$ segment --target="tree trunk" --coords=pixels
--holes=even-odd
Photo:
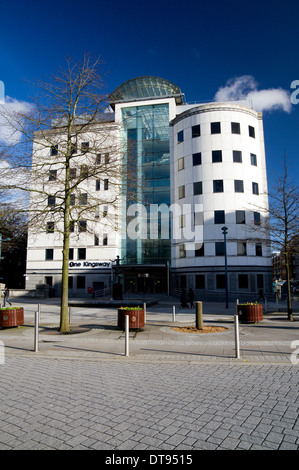
[[[287,293],[287,305],[288,319],[289,321],[293,321],[292,304],[291,296],[290,281],[289,253],[287,250],[285,257],[286,255],[286,273]]]

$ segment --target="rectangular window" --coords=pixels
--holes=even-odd
[[[94,237],[94,244],[95,246],[99,246],[99,239],[98,235],[95,234]]]
[[[54,206],[56,201],[55,196],[48,196],[48,206]]]
[[[241,180],[234,180],[234,188],[235,192],[242,193],[244,192],[243,181]]]
[[[49,181],[55,181],[57,178],[57,170],[49,170]]]
[[[110,163],[109,162],[110,158],[109,153],[106,153],[104,157],[105,159],[105,163],[106,165]]]
[[[54,222],[50,221],[52,222],[47,222],[46,228],[46,232],[49,233],[54,233]]]
[[[84,154],[85,153],[89,150],[89,142],[82,142],[81,145],[81,150]]]
[[[212,152],[212,161],[213,163],[222,162],[222,151],[220,150],[215,150],[213,151]]]
[[[45,276],[45,284],[46,284],[51,287],[53,286],[53,277],[51,276]]]
[[[231,122],[231,132],[234,134],[240,134],[240,123],[235,122]]]
[[[77,279],[77,289],[85,289],[85,276],[78,276]]]
[[[100,165],[101,163],[101,154],[97,154],[96,157],[96,165]]]
[[[223,274],[220,274],[216,275],[216,288],[219,289],[225,289],[226,285],[226,276]]]
[[[223,210],[218,210],[214,211],[214,223],[217,224],[224,224],[225,222],[225,211]]]
[[[108,190],[109,183],[108,179],[104,179],[104,190]]]
[[[76,154],[77,152],[77,145],[76,143],[72,143],[71,146],[71,155]]]
[[[254,127],[250,126],[248,126],[249,130],[249,136],[253,138],[255,138],[255,131]]]
[[[81,234],[81,232],[86,232],[87,230],[87,224],[86,220],[79,220],[78,223],[78,230]]]
[[[180,222],[180,228],[186,227],[185,226],[185,216],[183,213],[181,216],[180,214],[180,220],[179,218]]]
[[[261,223],[261,216],[259,212],[255,212],[253,213],[254,215],[254,225],[260,225]]]
[[[248,275],[246,274],[239,274],[238,277],[238,285],[239,289],[248,289]]]
[[[73,233],[75,229],[75,222],[74,221],[70,221],[69,229],[71,233]]]
[[[200,130],[200,125],[196,125],[192,126],[192,138],[193,138],[197,137],[201,135]]]
[[[236,224],[245,224],[245,211],[243,210],[236,210]]]
[[[242,152],[240,151],[234,150],[233,153],[233,162],[242,163]]]
[[[201,165],[202,162],[201,157],[201,153],[199,152],[200,153],[196,153],[192,155],[193,162],[193,166]]]
[[[108,244],[108,235],[107,234],[103,234],[103,246],[107,246]]]
[[[101,184],[99,179],[97,179],[96,182],[96,191],[100,191]]]
[[[181,199],[185,197],[185,186],[180,186],[178,189],[179,199]]]
[[[256,243],[255,247],[256,255],[257,256],[263,256],[262,251],[262,244],[260,243]]]
[[[211,125],[211,134],[216,134],[221,133],[221,127],[220,122],[212,122]]]
[[[104,206],[103,211],[103,218],[107,217],[108,213],[108,206]]]
[[[86,258],[86,248],[78,248],[78,260],[85,260]]]
[[[195,212],[194,215],[194,225],[203,225],[204,223],[203,212]]]
[[[225,254],[225,243],[223,242],[215,242],[215,255],[218,256],[224,256]]]
[[[73,248],[69,248],[69,260],[73,260],[74,258],[74,249]]]
[[[247,254],[247,250],[246,241],[241,241],[237,242],[237,252],[238,256],[246,256]]]
[[[177,142],[180,143],[184,141],[184,131],[182,130],[183,131],[179,131],[177,135]]]
[[[180,158],[178,160],[178,171],[183,170],[184,168],[184,157]]]
[[[76,177],[76,172],[77,174],[76,169],[77,168],[70,168],[70,172],[69,173],[70,179],[75,179]]]
[[[183,244],[179,246],[179,257],[181,258],[185,258],[186,256],[186,254],[185,245]]]
[[[259,190],[258,183],[253,182],[252,185],[252,193],[256,195],[259,195]]]
[[[203,257],[204,255],[204,244],[202,243],[197,243],[199,244],[195,244],[195,256],[198,257]]]
[[[196,281],[196,289],[205,289],[205,275],[196,275],[195,279]]]
[[[75,193],[74,195],[73,192],[70,196],[70,204],[71,206],[75,205],[76,199]]]
[[[194,195],[201,195],[202,193],[202,182],[195,182],[194,181],[193,186]]]
[[[257,159],[256,155],[251,153],[250,156],[251,161],[251,165],[256,166],[257,166]]]
[[[45,260],[53,260],[54,258],[54,249],[50,248],[49,248],[45,250]]]
[[[214,193],[218,193],[223,192],[223,180],[213,180],[213,191]]]
[[[79,205],[87,205],[87,193],[82,193],[84,194],[80,194],[79,197]]]
[[[87,164],[83,164],[82,166],[81,164],[80,173],[80,177],[83,178],[87,178],[88,176],[88,166]]]
[[[50,156],[57,156],[58,154],[58,145],[52,145],[50,149]]]

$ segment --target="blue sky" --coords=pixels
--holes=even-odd
[[[49,2],[15,0],[3,2],[0,7],[1,22],[0,39],[0,79],[4,82],[6,95],[17,100],[30,101],[33,91],[28,82],[41,78],[45,79],[63,65],[67,55],[79,60],[85,51],[94,56],[100,55],[104,61],[103,72],[108,93],[112,91],[123,82],[136,76],[151,75],[168,79],[180,87],[189,102],[203,102],[212,100],[219,89],[225,86],[228,80],[234,81],[237,77],[250,76],[250,84],[254,92],[272,89],[284,90],[284,99],[288,99],[288,107],[280,100],[277,109],[264,111],[264,127],[268,174],[271,181],[273,171],[278,169],[284,154],[292,161],[292,172],[297,182],[299,175],[298,165],[299,143],[299,104],[290,103],[291,94],[294,90],[290,88],[292,81],[299,80],[298,33],[299,4],[295,1],[285,0],[217,1],[137,0],[124,1],[114,0],[53,0]]]

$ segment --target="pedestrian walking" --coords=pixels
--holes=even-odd
[[[191,287],[188,292],[188,298],[190,306],[190,309],[194,307],[194,293]]]
[[[6,287],[3,292],[4,292],[4,307],[6,306],[6,302],[10,304],[10,306],[12,305],[10,301],[9,300],[9,289]]]
[[[257,302],[259,302],[260,299],[264,301],[265,303],[265,298],[264,296],[263,289],[260,289],[259,292],[259,294]]]

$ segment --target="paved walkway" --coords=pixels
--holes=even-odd
[[[298,322],[286,322],[286,313],[269,311],[261,323],[254,325],[240,325],[241,358],[235,359],[234,327],[233,318],[235,306],[227,310],[220,304],[203,304],[204,324],[224,326],[228,329],[222,333],[193,334],[176,332],[171,327],[195,324],[194,314],[176,309],[175,322],[172,317],[172,304],[163,303],[147,308],[145,331],[130,333],[129,356],[125,356],[124,333],[116,328],[117,315],[115,309],[71,308],[71,324],[84,329],[84,333],[60,336],[52,332],[59,323],[59,309],[56,299],[41,303],[41,314],[38,352],[34,352],[34,314],[38,303],[23,300],[16,302],[25,306],[25,326],[16,329],[0,330],[3,356],[0,366],[0,449],[63,449],[102,450],[100,462],[114,454],[117,459],[124,455],[139,458],[137,467],[144,468],[142,460],[154,462],[158,455],[189,453],[193,463],[198,462],[198,450],[228,450],[247,449],[299,450],[298,394],[299,367],[296,363],[297,354],[291,343],[299,340]]]

